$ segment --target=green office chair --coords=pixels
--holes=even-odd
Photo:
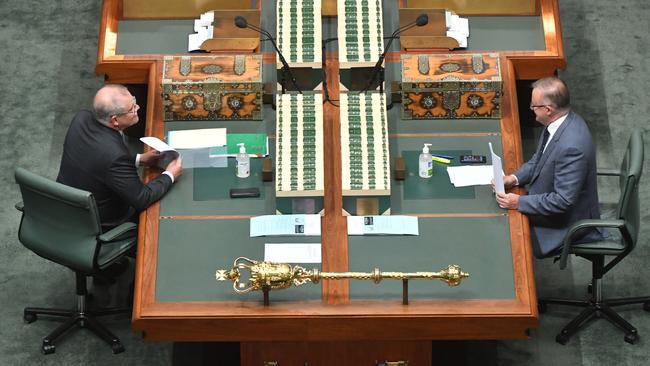
[[[101,232],[99,216],[95,200],[91,193],[64,185],[39,176],[19,167],[15,172],[15,178],[20,187],[23,202],[15,205],[22,213],[19,231],[19,241],[26,247],[41,257],[70,268],[76,275],[77,308],[72,310],[36,308],[28,307],[24,309],[24,320],[29,323],[34,322],[38,315],[42,315],[67,318],[64,323],[43,339],[42,352],[48,354],[56,352],[54,342],[67,331],[76,326],[89,329],[111,346],[114,354],[125,351],[119,339],[97,321],[94,316],[110,315],[129,312],[130,308],[112,308],[97,310],[86,309],[86,299],[87,293],[86,276],[102,276],[102,271],[133,250],[136,242],[136,225],[132,223],[125,223],[105,233]]]
[[[556,337],[556,341],[561,344],[566,344],[571,336],[577,332],[580,326],[595,318],[603,317],[624,330],[625,334],[624,341],[633,344],[638,340],[637,329],[614,311],[611,307],[623,305],[643,303],[643,309],[650,312],[650,296],[618,299],[603,299],[601,291],[601,278],[623,259],[634,250],[637,242],[640,218],[638,187],[642,171],[644,156],[644,149],[642,133],[641,129],[635,129],[631,135],[623,161],[619,172],[599,172],[599,175],[619,176],[620,196],[616,209],[616,219],[601,219],[581,220],[571,226],[565,239],[560,258],[560,268],[565,270],[568,256],[572,254],[586,259],[592,262],[592,279],[589,289],[592,297],[586,301],[562,299],[543,298],[539,299],[539,308],[541,313],[545,312],[547,304],[558,304],[571,306],[586,307],[583,311],[562,329]],[[610,237],[603,241],[575,244],[572,239],[579,230],[589,227],[596,227],[612,229],[618,229]],[[605,257],[614,257],[608,261],[605,265]]]

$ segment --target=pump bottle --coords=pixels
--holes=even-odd
[[[429,151],[430,144],[425,143],[422,152],[419,156],[419,176],[423,178],[432,178],[433,169],[432,156]]]
[[[250,173],[250,158],[245,149],[244,143],[239,143],[239,152],[236,156],[236,163],[237,161],[236,170],[236,176],[240,178],[245,178],[249,177]]]

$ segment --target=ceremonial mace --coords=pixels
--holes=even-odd
[[[377,267],[371,272],[322,272],[315,268],[310,270],[298,266],[294,266],[284,263],[262,262],[243,257],[238,257],[230,270],[216,270],[216,281],[232,281],[234,291],[241,294],[253,291],[265,291],[265,304],[268,304],[268,290],[285,289],[293,285],[299,286],[309,282],[316,284],[322,279],[331,280],[343,279],[372,280],[377,283],[384,279],[402,280],[405,285],[410,279],[423,279],[428,280],[439,279],[451,286],[458,286],[464,278],[470,277],[468,273],[463,272],[459,265],[451,265],[437,272],[381,272]],[[242,282],[242,271],[248,271],[250,275],[247,281]],[[405,299],[405,303],[409,302]]]

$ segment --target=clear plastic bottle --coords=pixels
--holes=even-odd
[[[426,144],[425,142],[422,152],[419,156],[419,176],[423,178],[432,178],[433,169],[432,156],[429,152],[429,147],[432,144]]]
[[[239,143],[239,152],[236,156],[236,163],[237,161],[236,170],[236,176],[240,178],[245,178],[249,177],[250,173],[250,158],[245,149],[244,143]]]

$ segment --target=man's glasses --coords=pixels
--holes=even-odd
[[[529,107],[531,111],[534,111],[536,107],[537,108],[545,107],[547,108],[550,106],[548,105],[532,105],[532,103]]]
[[[136,114],[139,109],[139,105],[137,104],[136,99],[137,98],[133,97],[133,104],[126,112],[115,114],[115,116],[121,116],[129,114]]]

